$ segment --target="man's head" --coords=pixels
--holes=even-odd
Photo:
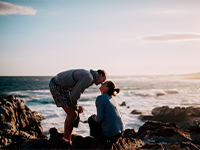
[[[99,75],[95,81],[94,83],[97,84],[95,85],[101,84],[106,81],[106,75],[107,75],[105,71],[100,69],[98,70],[97,71]]]

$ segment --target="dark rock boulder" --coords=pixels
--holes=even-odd
[[[166,124],[158,122],[149,122],[145,123],[140,129],[137,134],[134,129],[126,129],[124,133],[118,140],[116,143],[109,143],[104,137],[100,137],[96,138],[90,136],[86,137],[81,137],[83,136],[72,134],[72,145],[63,137],[63,133],[59,131],[55,128],[50,128],[50,139],[44,138],[40,138],[30,139],[22,143],[13,143],[5,148],[8,149],[28,149],[32,150],[37,149],[76,149],[117,149],[128,150],[132,149],[139,150],[152,150],[157,149],[162,150],[167,149],[165,150],[176,149],[189,149],[187,150],[199,149],[199,144],[192,143],[193,139],[191,141],[189,136],[193,133],[197,134],[200,132],[197,130],[193,130],[183,131],[178,129],[174,123],[166,123]]]
[[[195,145],[191,143],[185,142],[175,142],[177,143],[172,143],[167,146],[166,150],[199,150],[200,148],[200,147]]]
[[[119,105],[122,106],[126,106],[128,104],[124,101]]]
[[[105,141],[100,138],[98,139],[98,143],[95,142],[95,138],[91,137],[83,137],[79,135],[72,135],[72,148],[75,149],[90,149],[88,148],[93,147],[95,150],[95,146],[100,144],[105,145],[104,143]]]
[[[0,141],[1,146],[3,147],[12,143],[18,142],[17,143],[30,139],[43,136],[43,130],[41,125],[41,121],[43,118],[41,114],[37,112],[33,112],[26,106],[22,100],[20,100],[13,96],[3,96],[5,97],[0,97],[0,136],[4,138]]]
[[[190,133],[190,136],[192,140],[191,142],[195,144],[199,144],[200,146],[200,127],[195,127],[189,130],[186,130],[184,131]]]
[[[64,140],[62,134],[64,133],[62,133],[55,128],[51,128],[50,131],[51,135],[49,140],[46,144],[44,148],[45,149],[64,149],[68,148],[73,149],[134,149],[138,147],[140,147],[144,145],[144,143],[143,141],[139,139],[135,139],[136,133],[134,129],[126,129],[122,137],[120,137],[118,141],[115,143],[114,144],[110,143],[104,137],[100,137],[96,138],[90,136],[86,137],[81,137],[83,136],[73,134],[72,137],[72,146],[68,145],[70,144]]]
[[[51,137],[45,144],[43,147],[43,149],[67,149],[71,147],[69,141],[68,143],[64,137]]]
[[[135,110],[131,111],[131,114],[142,114],[142,112],[138,110]]]
[[[161,143],[148,143],[143,146],[137,149],[138,150],[164,150],[164,149]]]
[[[160,142],[164,141],[169,142],[186,141],[190,141],[192,140],[189,133],[187,132],[181,131],[183,130],[178,129],[175,123],[163,123],[155,121],[147,121],[144,125],[140,127],[138,132],[137,134],[137,138],[142,139],[147,138],[151,138],[155,140]]]
[[[47,145],[48,141],[48,138],[46,137],[40,137],[42,138],[38,138],[30,139],[22,143],[19,148],[22,149],[27,149],[31,150],[40,149],[44,149],[45,145]]]
[[[120,137],[116,143],[109,143],[105,138],[101,137],[95,138],[90,136],[86,137],[83,137],[79,135],[72,135],[72,146],[68,145],[70,144],[64,140],[62,136],[63,133],[62,133],[55,128],[50,129],[51,136],[49,140],[43,148],[44,149],[68,149],[66,148],[73,149],[121,149],[130,150],[128,149],[143,150],[159,149],[161,150],[173,148],[175,142],[179,144],[178,148],[183,148],[184,150],[183,144],[181,145],[180,143],[187,143],[189,144],[185,144],[185,148],[191,149],[195,149],[199,147],[199,145],[191,142],[194,140],[190,138],[192,133],[196,134],[200,132],[199,131],[194,129],[194,130],[183,131],[183,130],[178,129],[175,123],[164,123],[153,121],[148,121],[139,129],[138,133],[133,129],[127,129],[125,130],[123,135]]]
[[[133,129],[126,129],[123,134],[123,137],[127,137],[125,138],[131,137],[135,138],[137,136],[137,132]]]
[[[191,150],[200,148],[200,126],[195,127],[185,130],[180,129],[175,122],[169,122],[165,123],[158,121],[147,121],[141,126],[137,132],[133,129],[126,129],[121,137],[115,143],[111,143],[103,137],[94,138],[90,136],[84,137],[78,135],[72,134],[72,143],[68,143],[70,142],[64,138],[64,133],[60,132],[57,128],[51,128],[49,131],[50,135],[50,139],[43,135],[42,128],[40,124],[43,118],[40,114],[36,112],[32,112],[28,107],[23,104],[23,101],[17,99],[13,96],[9,96],[7,97],[0,97],[0,105],[1,103],[0,112],[0,149],[27,149],[31,150],[40,149],[94,149],[119,149],[128,150],[132,149],[139,150],[150,150],[157,149],[161,150],[186,149]],[[197,117],[200,115],[198,113],[199,109],[191,107],[184,109],[171,109],[164,107],[159,110],[154,110],[153,113],[156,116],[164,116],[168,114],[172,115],[172,113],[177,111],[178,117],[180,112],[187,116],[193,116]]]
[[[157,129],[161,127],[171,127],[178,128],[176,124],[174,122],[170,123],[162,123],[158,121],[148,121],[140,127],[138,131],[137,136],[139,136],[146,131],[151,130],[152,130],[152,131]]]
[[[144,121],[145,120],[147,120],[160,121],[164,123],[169,122],[175,122],[180,129],[189,129],[194,127],[198,127],[200,123],[200,107],[180,107],[170,108],[167,106],[163,106],[161,107],[157,107],[152,110],[152,115],[140,115],[139,118],[140,119]]]

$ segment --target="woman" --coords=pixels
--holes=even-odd
[[[113,143],[117,141],[122,134],[124,130],[124,127],[120,112],[119,113],[118,105],[115,100],[114,97],[118,92],[119,94],[120,90],[119,88],[116,88],[115,84],[111,81],[107,81],[99,88],[101,92],[101,95],[97,97],[96,102],[97,114],[98,115],[94,114],[88,119],[88,121],[90,128],[90,135],[95,137],[102,136],[102,135],[106,137],[106,139]]]

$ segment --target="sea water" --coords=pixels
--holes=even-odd
[[[156,107],[164,106],[168,106],[172,108],[177,106],[181,107],[196,106],[200,106],[200,80],[194,79],[188,79],[178,76],[125,76],[123,77],[111,76],[107,79],[114,81],[117,87],[121,89],[120,93],[115,97],[116,100],[119,105],[119,107],[125,127],[134,129],[138,132],[139,127],[145,123],[137,118],[140,115],[131,114],[131,110],[136,110],[140,111],[144,114],[151,114],[151,110]],[[0,95],[13,95],[22,100],[32,111],[36,111],[42,114],[45,119],[41,122],[44,132],[44,134],[49,135],[49,128],[55,127],[64,133],[64,123],[66,115],[62,108],[56,106],[52,97],[50,93],[48,85],[51,78],[50,76],[41,76],[39,77],[0,77]],[[83,106],[85,110],[80,116],[81,123],[80,121],[78,128],[74,128],[73,134],[78,134],[84,136],[89,136],[89,126],[87,123],[83,123],[93,114],[96,114],[96,109],[95,102],[96,98],[100,93],[99,89],[100,85],[93,85],[84,91],[79,101],[79,105]],[[120,106],[121,102],[126,102],[126,106]]]

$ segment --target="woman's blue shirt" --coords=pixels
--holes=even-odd
[[[102,127],[103,129],[104,135],[109,136],[113,136],[120,133],[124,131],[124,125],[122,120],[120,111],[119,110],[118,105],[115,100],[114,97],[107,95],[109,94],[104,94],[99,96],[98,96],[96,100],[97,116],[96,115],[93,119],[97,122],[101,122],[102,123]]]

